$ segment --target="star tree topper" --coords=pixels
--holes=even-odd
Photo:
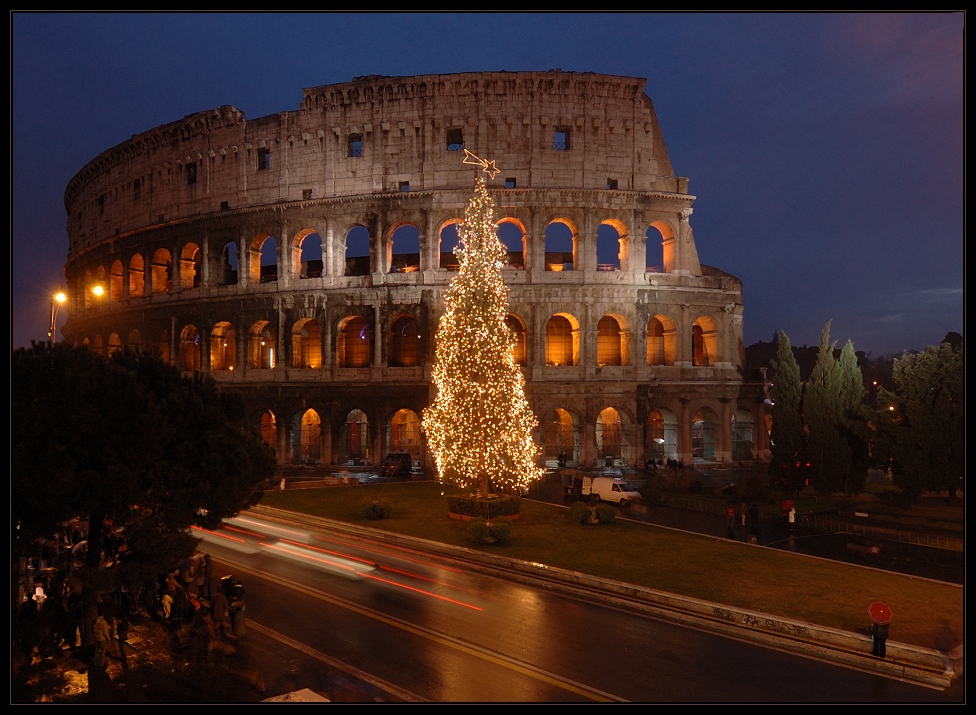
[[[465,148],[465,156],[462,163],[472,165],[477,165],[481,166],[483,171],[488,174],[490,179],[493,179],[500,171],[496,166],[494,160],[490,161],[481,159]]]

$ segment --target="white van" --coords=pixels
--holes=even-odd
[[[605,501],[622,505],[638,503],[641,499],[641,494],[628,482],[620,478],[584,476],[582,481],[581,496],[587,496],[597,501]]]

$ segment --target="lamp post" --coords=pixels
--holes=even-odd
[[[67,297],[61,285],[59,285],[56,293],[51,296],[51,305],[50,320],[48,336],[50,346],[57,342],[56,329],[56,323],[57,315],[62,304],[66,302]]]

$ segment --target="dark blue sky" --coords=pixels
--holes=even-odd
[[[963,333],[964,13],[824,14],[591,13],[517,14],[191,14],[12,13],[12,348],[46,339],[50,295],[61,279],[67,248],[63,194],[69,179],[94,157],[133,135],[193,113],[231,103],[251,119],[299,108],[303,88],[347,81],[360,75],[407,75],[481,71],[586,71],[646,78],[676,173],[689,178],[689,192],[696,196],[692,224],[701,261],[738,276],[744,283],[745,343],[770,340],[775,330],[784,329],[794,345],[817,345],[822,327],[831,319],[831,338],[877,356],[938,343],[949,330]]]

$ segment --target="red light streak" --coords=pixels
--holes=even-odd
[[[290,544],[305,549],[312,550],[350,560],[360,562],[367,565],[375,567],[378,565],[375,562],[362,558],[347,554],[320,548],[306,544],[302,542],[296,542],[285,539],[280,539],[281,542]]]
[[[417,588],[409,586],[393,581],[379,577],[373,574],[363,574],[364,577],[370,578],[381,582],[420,594],[478,611],[484,610],[480,607],[433,593]]]
[[[359,574],[353,567],[343,564],[335,562],[325,558],[318,558],[312,554],[307,555],[284,549],[276,544],[262,542],[260,546],[270,549],[280,551],[291,556],[300,556],[312,562],[317,562],[332,568],[340,568],[356,574]]]
[[[199,527],[193,526],[192,529],[198,531],[204,532],[211,535],[240,543],[246,543],[242,538],[232,537],[222,533],[205,529]]]

